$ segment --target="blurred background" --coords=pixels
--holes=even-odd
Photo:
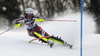
[[[100,34],[100,5],[99,7],[100,3],[100,0],[90,0],[90,3],[88,4],[88,8],[87,8],[89,12],[89,13],[93,14],[95,20],[96,26],[97,30],[96,28],[96,33]]]
[[[79,8],[80,10],[80,0],[0,0],[0,19],[4,19],[2,20],[7,19],[8,20],[7,24],[8,22],[10,26],[12,23],[11,22],[12,20],[20,17],[20,16],[24,16],[25,12],[25,9],[30,7],[34,9],[34,12],[32,12],[36,15],[41,16],[47,17],[45,18],[54,17],[56,15],[60,15],[60,13],[66,13],[68,9],[71,9],[77,11]]]
[[[46,19],[49,18],[49,19],[55,17],[56,17],[62,14],[70,12],[68,11],[71,10],[74,12],[78,12],[77,11],[81,13],[80,11],[81,7],[81,0],[0,0],[0,26],[3,26],[1,27],[0,28],[6,28],[7,26],[11,26],[12,24],[12,20],[13,20],[22,16],[24,16],[25,12],[25,9],[30,7],[34,9],[34,15],[42,16],[46,18]],[[99,26],[100,22],[100,18],[99,20],[100,16],[99,17],[100,13],[100,5],[99,7],[100,3],[100,0],[95,0],[97,1],[93,0],[83,0],[83,11],[86,11],[90,13],[88,14],[93,14],[94,17],[97,25],[96,28],[97,26],[97,33],[100,33],[100,24]]]

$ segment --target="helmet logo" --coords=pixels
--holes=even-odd
[[[31,8],[27,8],[26,10],[26,14],[33,14],[33,9]]]

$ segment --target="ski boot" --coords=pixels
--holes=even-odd
[[[65,41],[63,45],[65,46],[69,46],[70,48],[71,50],[73,45],[71,45],[66,42]]]
[[[51,46],[49,47],[52,48],[52,47],[54,43],[54,42],[47,41],[47,44]]]

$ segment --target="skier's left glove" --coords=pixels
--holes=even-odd
[[[44,19],[38,18],[37,17],[36,22],[40,22],[44,21]]]

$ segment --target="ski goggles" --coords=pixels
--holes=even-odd
[[[28,17],[33,16],[33,14],[27,14]]]

